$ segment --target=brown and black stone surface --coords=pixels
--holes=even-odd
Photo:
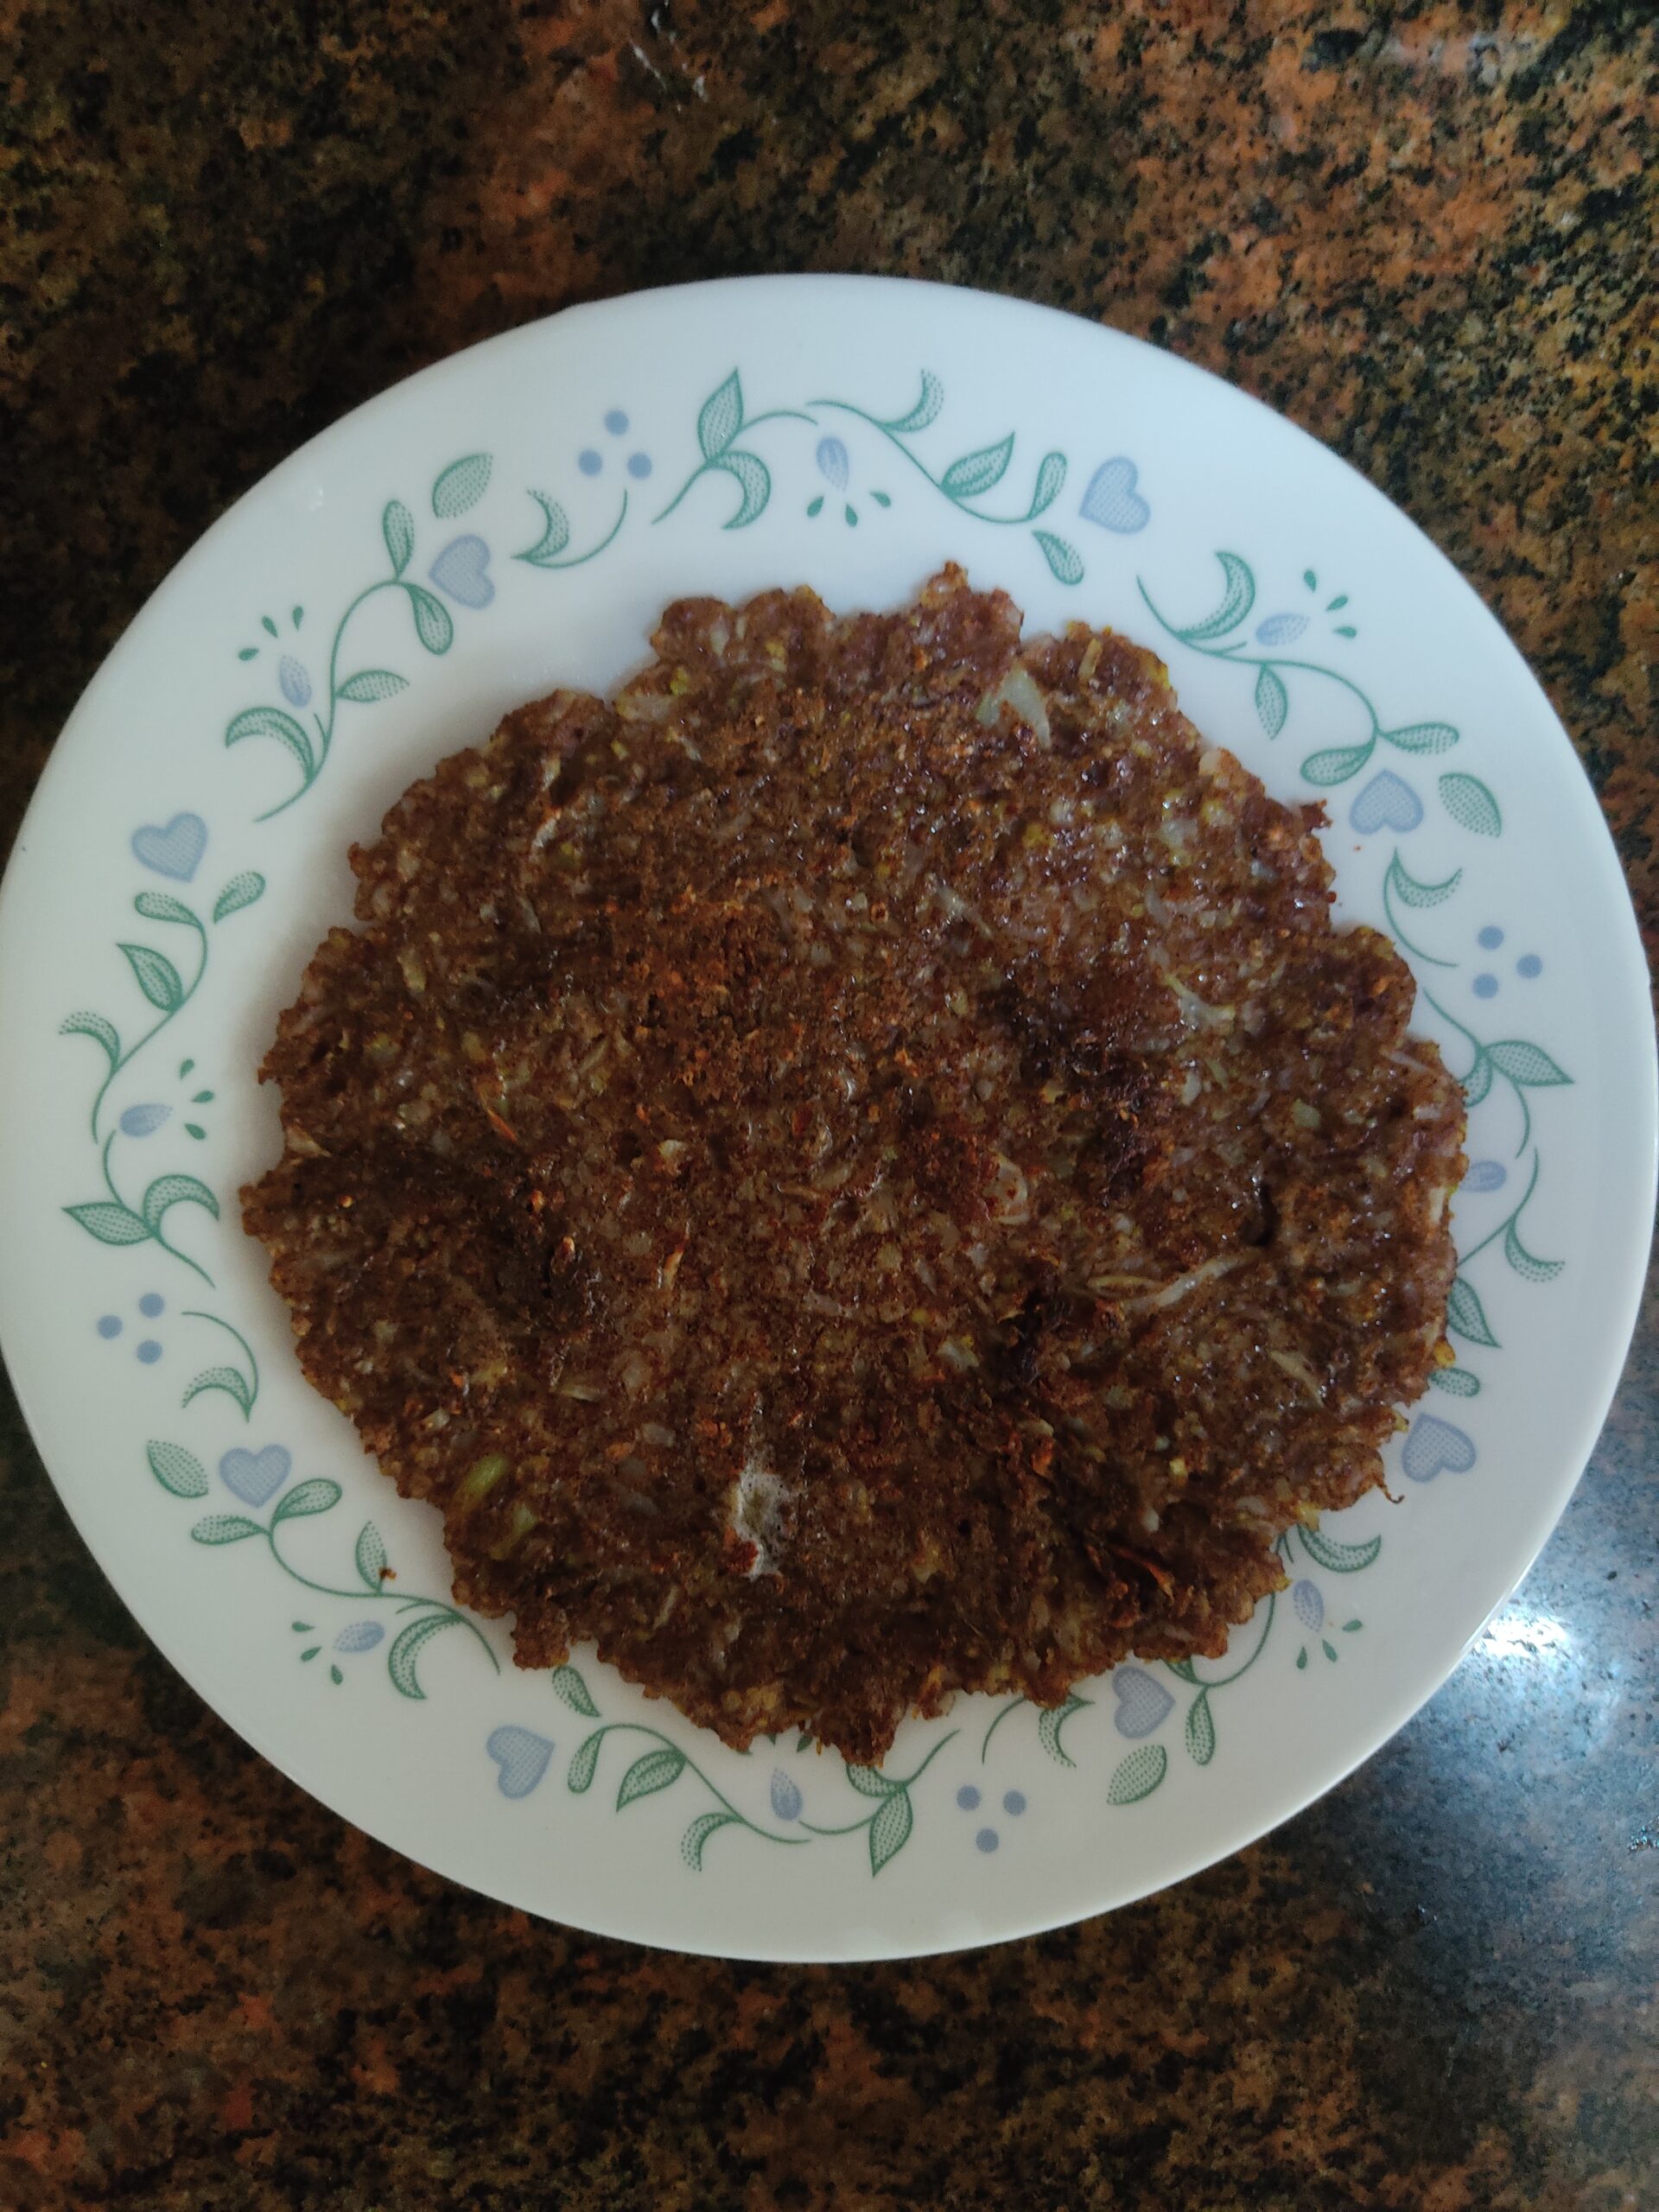
[[[1222,0],[474,0],[468,4],[11,0],[0,108],[0,817],[8,840],[61,721],[122,626],[208,522],[299,441],[393,379],[475,339],[575,301],[698,276],[793,269],[887,270],[1015,291],[1146,335],[1254,391],[1334,446],[1408,511],[1472,580],[1527,653],[1581,749],[1650,931],[1657,922],[1659,522],[1653,252],[1659,217],[1659,29],[1648,3],[1325,5]],[[755,1968],[648,1954],[533,1923],[416,1871],[300,1795],[207,1713],[149,1646],[74,1537],[14,1412],[0,1429],[0,2205],[35,2208],[1118,2208],[1133,2212],[1639,2212],[1659,2205],[1659,1572],[1652,1468],[1659,1442],[1659,1345],[1651,1298],[1620,1398],[1582,1486],[1535,1571],[1444,1692],[1365,1770],[1277,1834],[1167,1895],[1076,1929],[963,1958],[851,1969]]]

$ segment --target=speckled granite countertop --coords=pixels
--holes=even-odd
[[[202,528],[298,441],[413,367],[569,301],[697,276],[792,268],[889,270],[1017,291],[1147,336],[1249,388],[1332,444],[1406,508],[1471,576],[1526,652],[1581,747],[1650,927],[1659,918],[1653,245],[1659,40],[1646,4],[1361,7],[1024,0],[677,2],[520,0],[120,10],[16,0],[7,21],[0,260],[5,321],[0,816],[7,842],[56,731],[108,645]],[[1636,2212],[1659,2205],[1659,1576],[1653,1495],[1659,1379],[1652,1310],[1588,1477],[1535,1573],[1444,1693],[1365,1770],[1275,1836],[1166,1896],[1092,1924],[972,1957],[843,1971],[744,1967],[645,1954],[532,1923],[416,1871],[301,1796],[208,1714],[148,1645],[73,1534],[14,1412],[0,1429],[0,2202],[8,2206],[743,2208],[1096,2208],[1193,2212]]]

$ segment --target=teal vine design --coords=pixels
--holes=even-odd
[[[1573,1079],[1542,1047],[1524,1039],[1510,1038],[1484,1044],[1469,1026],[1448,1012],[1425,988],[1423,996],[1436,1013],[1469,1043],[1475,1057],[1462,1080],[1467,1103],[1471,1109],[1482,1103],[1499,1078],[1510,1087],[1521,1111],[1523,1129],[1514,1156],[1519,1159],[1531,1138],[1532,1119],[1526,1093],[1530,1090],[1571,1086]]]
[[[1182,1743],[1188,1757],[1199,1768],[1208,1767],[1216,1755],[1219,1739],[1212,1701],[1218,1692],[1230,1688],[1255,1669],[1267,1650],[1281,1611],[1282,1591],[1270,1592],[1255,1618],[1259,1624],[1249,1653],[1225,1675],[1201,1677],[1192,1659],[1165,1662],[1165,1671],[1194,1694],[1186,1703],[1181,1722]],[[1274,1547],[1290,1577],[1299,1546],[1311,1562],[1328,1573],[1344,1576],[1362,1572],[1374,1564],[1382,1548],[1381,1535],[1357,1542],[1337,1540],[1318,1528],[1299,1525],[1283,1533]],[[1107,1803],[1118,1808],[1142,1802],[1161,1785],[1169,1771],[1169,1752],[1161,1741],[1141,1744],[1118,1761],[1107,1786]],[[1334,1663],[1340,1655],[1328,1635],[1318,1635],[1325,1659]],[[1364,1624],[1354,1618],[1341,1624],[1339,1634],[1359,1633]],[[1294,1664],[1302,1672],[1308,1663],[1308,1645],[1304,1642]],[[1308,1586],[1299,1581],[1289,1589],[1294,1600]],[[1319,1600],[1319,1629],[1323,1629],[1323,1600]]]
[[[1213,556],[1223,571],[1223,599],[1205,618],[1184,626],[1170,621],[1153,599],[1143,577],[1136,580],[1141,597],[1165,633],[1206,657],[1257,671],[1254,702],[1267,737],[1276,740],[1287,723],[1291,702],[1287,674],[1311,675],[1338,686],[1357,702],[1367,720],[1367,734],[1358,744],[1322,748],[1304,759],[1300,773],[1316,787],[1333,787],[1350,780],[1366,766],[1380,741],[1408,754],[1438,755],[1459,743],[1460,732],[1448,722],[1433,721],[1386,726],[1369,695],[1357,681],[1324,663],[1288,656],[1274,650],[1251,653],[1246,636],[1227,634],[1239,630],[1253,609],[1257,594],[1254,571],[1240,554],[1219,550]],[[1458,819],[1454,798],[1467,810],[1471,800],[1465,785],[1486,790],[1473,777],[1457,779],[1451,798],[1443,788],[1451,779],[1442,778],[1442,800]]]
[[[628,511],[628,493],[624,490],[616,519],[606,535],[585,553],[566,558],[562,557],[571,538],[570,524],[563,507],[544,493],[531,489],[526,495],[542,509],[543,526],[541,536],[533,545],[511,556],[515,560],[544,571],[582,567],[603,552],[620,531]]]
[[[90,1135],[97,1142],[103,1105],[113,1081],[170,1024],[195,995],[205,976],[209,957],[209,925],[175,894],[144,889],[133,898],[134,911],[143,919],[192,931],[197,944],[193,973],[188,983],[173,959],[148,944],[124,941],[118,944],[144,998],[160,1017],[125,1048],[115,1024],[103,1014],[88,1011],[72,1012],[60,1025],[60,1035],[86,1035],[98,1045],[106,1058],[105,1072],[92,1100],[89,1119]],[[210,912],[213,927],[258,901],[266,888],[265,878],[254,870],[234,874],[221,889]],[[105,1239],[111,1242],[137,1241],[124,1237]]]
[[[220,1392],[232,1398],[242,1412],[245,1421],[249,1421],[259,1391],[259,1375],[257,1359],[246,1338],[227,1320],[200,1309],[184,1309],[182,1318],[203,1320],[229,1334],[235,1340],[247,1363],[247,1373],[231,1362],[221,1363],[200,1371],[187,1386],[181,1401],[181,1408],[206,1392]]]
[[[449,651],[454,638],[454,620],[441,598],[407,574],[417,543],[414,517],[406,503],[394,497],[382,509],[380,528],[389,569],[355,594],[336,620],[328,650],[325,696],[312,704],[308,683],[283,690],[290,707],[310,707],[310,729],[288,708],[261,702],[233,715],[224,733],[227,748],[256,738],[270,739],[286,748],[301,772],[296,789],[254,818],[262,823],[283,813],[309,791],[328,761],[341,705],[376,705],[407,689],[409,677],[390,668],[365,665],[343,677],[340,672],[341,651],[348,627],[359,609],[381,594],[401,593],[407,601],[417,643],[429,656],[441,657]],[[440,520],[454,519],[477,504],[487,490],[493,465],[490,454],[475,452],[450,463],[438,473],[429,494],[433,514]]]
[[[923,370],[919,397],[904,415],[884,418],[854,403],[828,396],[813,399],[807,404],[850,415],[875,429],[938,493],[973,519],[995,526],[1018,528],[1030,525],[1056,501],[1067,479],[1067,458],[1056,449],[1046,453],[1039,462],[1028,503],[1022,513],[989,513],[976,503],[1000,485],[1012,461],[1015,441],[1012,430],[995,443],[960,455],[936,475],[906,440],[931,425],[944,405],[944,385],[931,371]],[[1033,528],[1032,535],[1056,579],[1071,587],[1080,583],[1084,572],[1082,559],[1071,543],[1051,531]]]
[[[867,1837],[871,1874],[875,1876],[905,1846],[913,1831],[914,1814],[909,1790],[959,1731],[953,1729],[939,1738],[915,1769],[904,1777],[890,1777],[879,1768],[848,1764],[843,1768],[846,1782],[863,1797],[874,1801],[872,1811],[857,1820],[842,1825],[821,1826],[803,1820],[802,1825],[816,1836],[830,1837],[864,1833]]]
[[[566,1785],[569,1794],[584,1795],[594,1783],[605,1740],[613,1735],[644,1738],[652,1747],[630,1763],[620,1780],[614,1808],[619,1814],[629,1805],[669,1789],[689,1772],[714,1803],[694,1816],[681,1837],[681,1856],[690,1872],[702,1872],[706,1845],[722,1829],[735,1827],[768,1843],[801,1848],[812,1839],[865,1834],[872,1877],[878,1874],[905,1846],[914,1829],[914,1810],[909,1790],[959,1731],[949,1730],[907,1776],[890,1777],[878,1768],[847,1764],[845,1779],[855,1792],[871,1802],[871,1810],[849,1823],[826,1826],[799,1819],[800,1834],[785,1834],[751,1818],[725,1794],[691,1756],[664,1732],[641,1722],[605,1722],[579,1669],[567,1662],[553,1671],[550,1687],[565,1705],[579,1715],[601,1724],[583,1738],[567,1766]]]
[[[1072,1693],[1058,1707],[1037,1707],[1023,1694],[1014,1696],[1000,1707],[986,1729],[981,1744],[980,1764],[987,1764],[990,1743],[1005,1720],[1024,1707],[1037,1711],[1039,1742],[1049,1757],[1065,1768],[1074,1768],[1077,1763],[1064,1749],[1060,1735],[1065,1723],[1077,1713],[1089,1708],[1095,1701],[1080,1697]]]
[[[166,1173],[150,1181],[137,1207],[128,1203],[115,1181],[111,1166],[111,1153],[119,1133],[112,1130],[103,1146],[100,1158],[107,1198],[65,1206],[61,1210],[97,1240],[107,1245],[127,1246],[151,1242],[213,1287],[213,1278],[200,1263],[170,1243],[162,1230],[166,1216],[177,1205],[188,1203],[205,1209],[215,1221],[219,1217],[219,1202],[211,1188],[194,1175]]]
[[[749,525],[764,512],[771,497],[771,474],[762,458],[736,444],[738,437],[774,420],[794,420],[813,423],[814,417],[797,408],[772,408],[753,416],[747,416],[739,372],[735,368],[706,399],[698,412],[696,432],[701,458],[668,504],[652,519],[658,524],[673,513],[701,478],[721,473],[735,480],[741,494],[739,505],[721,527],[732,531]]]
[[[772,473],[760,455],[737,444],[739,437],[769,422],[788,420],[819,426],[812,408],[845,414],[861,421],[895,449],[943,498],[971,519],[996,527],[1027,528],[1052,572],[1063,583],[1073,587],[1082,582],[1085,567],[1075,547],[1053,531],[1033,526],[1057,499],[1067,478],[1067,458],[1056,449],[1045,454],[1039,464],[1029,500],[1022,512],[1008,514],[988,512],[978,503],[1001,482],[1012,462],[1016,435],[1011,430],[995,443],[960,454],[936,474],[910,442],[936,421],[944,407],[944,385],[931,370],[922,370],[919,397],[900,416],[882,416],[851,400],[829,396],[809,399],[803,407],[777,407],[747,416],[739,371],[734,369],[702,404],[696,427],[701,458],[652,523],[667,520],[701,479],[716,472],[734,478],[741,494],[737,506],[721,525],[726,531],[748,527],[766,511],[772,495]],[[825,503],[821,493],[807,506],[808,516],[817,516]],[[878,490],[870,495],[880,508],[891,507],[890,496]],[[846,520],[856,524],[856,512],[847,503]]]
[[[567,1789],[573,1795],[584,1795],[594,1783],[605,1738],[623,1733],[644,1737],[655,1747],[631,1763],[620,1780],[615,1811],[672,1786],[688,1770],[715,1802],[715,1807],[695,1816],[681,1839],[682,1857],[691,1871],[702,1872],[703,1852],[711,1837],[723,1828],[734,1826],[773,1844],[799,1847],[806,1837],[777,1834],[749,1818],[714,1783],[700,1766],[664,1733],[643,1724],[604,1722],[579,1670],[568,1663],[554,1670],[550,1686],[563,1702],[582,1717],[601,1721],[600,1726],[586,1736],[571,1758],[566,1774]]]
[[[214,1549],[258,1538],[288,1580],[314,1593],[353,1604],[388,1605],[405,1620],[389,1643],[385,1662],[389,1679],[398,1694],[411,1700],[424,1701],[418,1670],[421,1656],[434,1637],[450,1627],[464,1627],[489,1658],[493,1672],[500,1674],[500,1662],[487,1638],[469,1615],[447,1600],[423,1594],[404,1596],[388,1586],[395,1578],[383,1539],[372,1521],[363,1523],[353,1545],[356,1585],[345,1587],[315,1580],[283,1555],[278,1533],[295,1522],[328,1514],[344,1496],[339,1483],[315,1477],[283,1491],[264,1522],[247,1512],[211,1513],[194,1522],[189,1532],[193,1542]],[[176,1443],[152,1440],[145,1448],[150,1471],[162,1488],[181,1499],[199,1500],[209,1494],[208,1471],[194,1452]],[[336,1649],[372,1648],[367,1638],[353,1639],[349,1629]],[[314,1624],[296,1619],[290,1625],[296,1634],[315,1634]],[[300,1650],[304,1663],[318,1656],[323,1646],[317,1643]],[[331,1662],[329,1676],[337,1687],[344,1681],[340,1669]]]

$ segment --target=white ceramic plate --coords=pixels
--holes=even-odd
[[[1593,1443],[1628,1344],[1645,1255],[1655,1166],[1655,1071],[1643,960],[1611,842],[1567,741],[1529,673],[1471,590],[1389,503],[1315,442],[1220,382],[1115,333],[1017,302],[918,284],[817,277],[715,283],[582,308],[480,346],[391,391],[297,453],[223,518],[156,594],[92,684],[51,758],[0,899],[4,1349],[44,1459],[88,1544],[137,1617],[203,1697],[269,1758],[360,1827],[474,1888],[588,1929],[696,1951],[820,1961],[914,1953],[1004,1938],[1110,1908],[1210,1863],[1296,1811],[1380,1745],[1441,1681],[1545,1541]],[[677,594],[810,583],[837,609],[899,604],[947,557],[1016,597],[1031,626],[1111,622],[1166,657],[1186,711],[1287,798],[1324,798],[1344,912],[1391,929],[1420,976],[1419,1020],[1469,1082],[1473,1166],[1458,1204],[1457,1366],[1413,1416],[1381,1497],[1286,1545],[1290,1582],[1213,1665],[1122,1667],[1054,1715],[981,1698],[906,1729],[880,1777],[781,1738],[737,1756],[582,1653],[554,1677],[513,1670],[504,1630],[454,1611],[435,1514],[400,1500],[299,1372],[261,1251],[238,1230],[235,1191],[279,1151],[276,1108],[253,1072],[316,939],[351,912],[346,853],[413,777],[555,684],[607,689],[644,659],[654,617]]]

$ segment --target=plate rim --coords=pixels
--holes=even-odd
[[[1659,1184],[1659,1056],[1649,1034],[1638,1092],[1624,1103],[1637,1119],[1632,1147],[1644,1165],[1622,1250],[1602,1257],[1614,1281],[1608,1304],[1624,1320],[1586,1350],[1595,1384],[1575,1393],[1574,1441],[1526,1539],[1524,1559],[1492,1607],[1462,1641],[1450,1663],[1396,1698],[1380,1687],[1371,1726],[1354,1732],[1333,1770],[1293,1787],[1269,1821],[1234,1835],[1219,1819],[1194,1848],[1173,1854],[1154,1876],[1081,1911],[1007,1910],[1007,1891],[994,1930],[938,1942],[873,1942],[855,1926],[836,1931],[851,1940],[747,1949],[725,1940],[700,1944],[694,1925],[671,1942],[598,1916],[575,1919],[498,1883],[483,1889],[441,1848],[427,1853],[340,1809],[326,1786],[304,1779],[304,1743],[278,1754],[258,1719],[230,1717],[206,1668],[184,1656],[169,1624],[157,1626],[138,1613],[100,1543],[58,1482],[42,1446],[45,1384],[7,1357],[8,1372],[32,1442],[78,1535],[142,1631],[215,1715],[296,1787],[399,1855],[480,1895],[597,1936],[696,1955],[773,1962],[832,1962],[936,1955],[1023,1938],[1117,1910],[1184,1880],[1281,1827],[1373,1758],[1444,1686],[1466,1651],[1534,1566],[1570,1503],[1607,1417],[1637,1328],[1649,1258],[1649,1230]],[[95,705],[137,621],[192,588],[194,569],[245,509],[268,495],[275,480],[348,435],[358,421],[416,384],[435,393],[487,354],[531,346],[550,327],[618,313],[667,312],[688,295],[776,296],[781,289],[939,296],[995,312],[1067,325],[1154,359],[1158,374],[1217,387],[1312,448],[1323,467],[1334,463],[1427,552],[1466,599],[1463,612],[1504,649],[1547,715],[1576,773],[1583,830],[1599,830],[1599,860],[1624,893],[1618,908],[1616,995],[1646,1003],[1649,976],[1637,918],[1611,830],[1578,751],[1530,665],[1473,586],[1413,518],[1351,463],[1287,416],[1215,372],[1113,327],[1013,295],[901,277],[804,272],[719,278],[652,289],[575,304],[491,336],[414,372],[351,408],[266,471],[203,531],[143,601],[92,676],[60,729],[19,824],[0,889],[0,944],[13,933],[23,855],[60,782],[73,773],[64,743]],[[17,1268],[0,1266],[0,1351],[5,1348],[10,1283]],[[6,985],[0,968],[0,1039],[6,1035]]]

